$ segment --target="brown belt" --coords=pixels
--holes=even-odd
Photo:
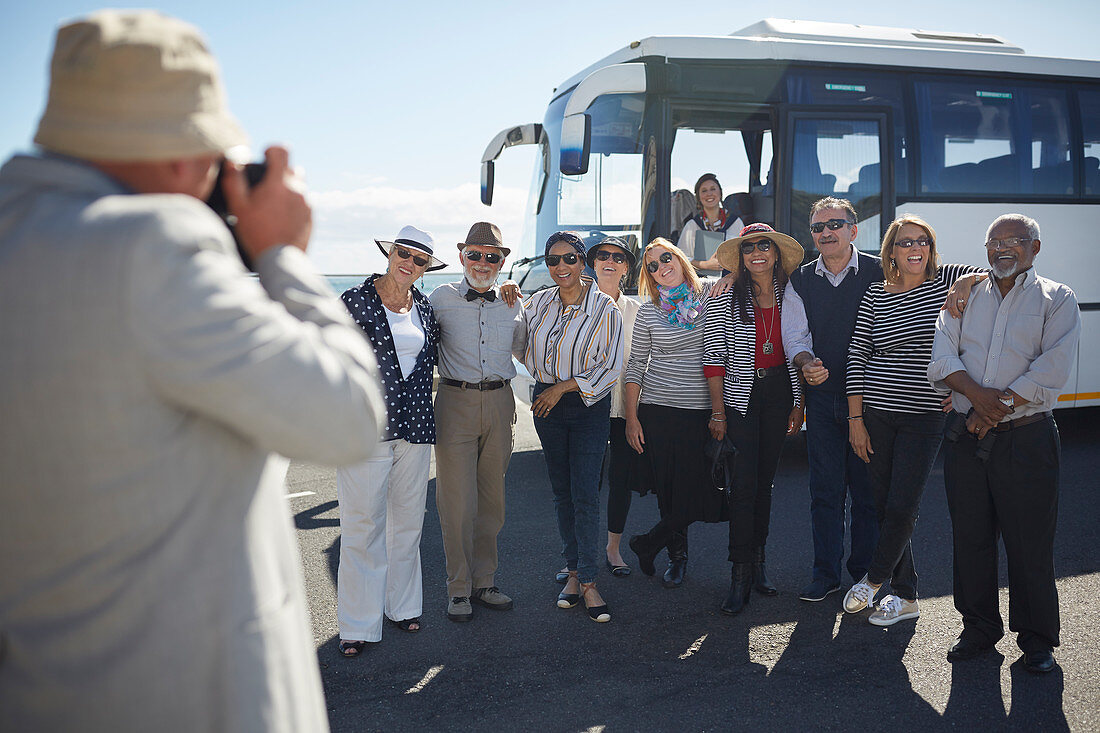
[[[1037,422],[1052,417],[1052,413],[1048,411],[1046,412],[1036,413],[1020,418],[1003,422],[991,429],[995,432],[1005,432]]]
[[[475,382],[467,382],[446,378],[441,378],[439,383],[450,386],[466,389],[470,389],[482,391],[489,391],[499,389],[508,385],[510,380],[486,381],[474,383]]]

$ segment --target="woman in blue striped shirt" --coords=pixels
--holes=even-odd
[[[622,366],[623,351],[621,317],[612,299],[601,291],[590,278],[582,276],[586,253],[581,239],[570,232],[556,232],[546,241],[545,264],[557,286],[533,294],[524,306],[528,337],[523,362],[536,381],[531,409],[543,451],[554,496],[558,527],[569,577],[556,603],[561,608],[574,608],[583,598],[589,617],[598,622],[611,621],[611,613],[596,588],[599,557],[599,493],[600,472],[609,434],[611,391],[616,386]]]
[[[887,580],[894,594],[885,596],[868,620],[881,627],[918,616],[917,583],[911,540],[923,491],[941,442],[945,418],[941,407],[942,397],[930,385],[927,377],[937,317],[952,284],[962,276],[984,271],[968,265],[939,265],[933,228],[919,216],[905,215],[892,222],[884,238],[881,251],[885,281],[870,285],[861,302],[848,354],[847,373],[850,442],[855,453],[867,463],[881,533],[867,575],[850,589],[843,600],[844,610],[852,614],[874,605],[874,597]]]

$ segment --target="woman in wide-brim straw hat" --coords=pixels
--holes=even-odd
[[[425,508],[431,447],[436,436],[431,392],[440,333],[430,302],[413,284],[427,271],[447,266],[434,255],[434,241],[429,233],[408,225],[392,240],[375,240],[380,250],[388,256],[386,273],[376,274],[342,294],[346,307],[369,340],[378,362],[387,409],[387,424],[373,456],[365,462],[337,468],[337,487],[341,513],[341,542],[337,589],[337,617],[340,634],[340,652],[346,657],[357,657],[369,642],[380,642],[384,617],[406,632],[420,631],[423,596],[419,545]]]
[[[778,593],[767,578],[764,566],[764,552],[770,521],[771,489],[785,437],[800,430],[804,414],[799,380],[784,351],[781,324],[789,274],[801,264],[805,251],[794,239],[763,224],[753,224],[741,229],[741,235],[721,243],[715,258],[737,278],[731,291],[713,302],[705,326],[704,369],[711,397],[710,434],[720,442],[727,434],[737,449],[734,480],[727,490],[730,514],[729,557],[732,565],[730,593],[720,609],[729,616],[739,613],[748,601],[753,587],[764,596]]]

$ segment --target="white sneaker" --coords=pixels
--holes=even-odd
[[[882,599],[877,608],[869,617],[870,623],[880,626],[888,626],[903,620],[919,617],[920,613],[917,600],[909,601],[893,595],[887,595]]]
[[[875,595],[878,591],[878,589],[870,585],[866,574],[862,580],[852,586],[846,594],[843,600],[843,607],[846,612],[851,613],[857,613],[872,605]]]

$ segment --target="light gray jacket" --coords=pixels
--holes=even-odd
[[[201,203],[183,195],[132,195],[94,169],[64,158],[15,157],[0,170],[0,730],[165,731],[324,731],[327,721],[292,525],[284,496],[285,456],[341,465],[369,457],[384,415],[373,354],[337,299],[300,251],[286,246],[269,252],[257,263],[260,279],[249,279],[221,222]]]

